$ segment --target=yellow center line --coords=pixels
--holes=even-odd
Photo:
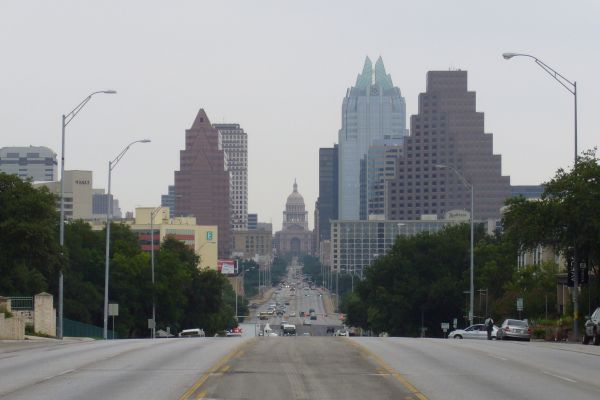
[[[224,373],[230,369],[230,365],[224,365],[220,370],[220,372]]]
[[[206,391],[201,391],[196,397],[195,399],[203,399],[205,397],[206,393]]]
[[[399,373],[382,359],[382,358],[377,355],[364,346],[359,343],[349,339],[348,342],[358,350],[364,356],[370,357],[373,360],[382,368],[397,379],[402,385],[416,397],[420,400],[428,400],[428,398],[423,394],[413,385],[401,374]]]
[[[242,343],[237,346],[231,351],[224,356],[209,370],[202,375],[178,400],[187,400],[204,384],[211,374],[216,374],[219,369],[220,369],[238,353],[240,349],[248,345],[252,342],[256,341],[256,338],[252,338]],[[228,368],[225,370],[229,369],[229,365]]]

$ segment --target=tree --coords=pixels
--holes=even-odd
[[[4,295],[29,295],[48,290],[53,291],[56,287],[57,273],[65,264],[64,259],[61,255],[58,240],[58,215],[55,209],[56,197],[45,188],[35,189],[29,181],[23,181],[15,175],[0,173],[0,239],[0,292]]]
[[[569,172],[559,168],[554,178],[544,185],[544,192],[540,201],[529,201],[521,197],[507,201],[508,208],[503,217],[504,229],[509,238],[523,250],[533,249],[540,245],[553,247],[557,251],[569,257],[574,257],[578,262],[585,262],[591,270],[591,275],[596,277],[595,281],[596,289],[595,302],[600,303],[599,291],[600,287],[599,273],[600,261],[600,164],[594,149],[583,153],[574,167]]]

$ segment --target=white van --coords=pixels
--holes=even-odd
[[[186,329],[180,332],[178,336],[181,337],[205,337],[205,332],[201,329],[196,328],[194,329]]]

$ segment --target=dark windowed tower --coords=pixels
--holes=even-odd
[[[403,155],[397,159],[395,178],[386,181],[386,219],[407,220],[419,219],[422,214],[436,214],[440,217],[449,210],[458,209],[470,210],[470,192],[452,170],[435,168],[436,163],[454,167],[474,186],[474,219],[498,218],[505,199],[510,196],[510,177],[501,175],[501,156],[493,153],[493,135],[484,132],[484,113],[476,111],[476,93],[467,89],[467,71],[428,71],[426,92],[419,95],[419,114],[411,116],[411,135],[404,138]]]

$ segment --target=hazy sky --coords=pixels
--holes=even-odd
[[[501,54],[508,51],[533,53],[579,85],[579,149],[587,149],[600,144],[596,115],[600,101],[600,1],[505,0],[500,2],[480,1],[348,1],[250,1],[53,1],[1,0],[0,7],[0,146],[45,145],[60,153],[60,119],[92,91],[115,88],[117,95],[97,95],[67,128],[66,169],[94,170],[94,187],[107,187],[107,165],[130,141],[148,137],[153,143],[135,145],[113,172],[113,190],[125,212],[137,206],[156,206],[174,179],[173,171],[179,168],[179,151],[184,148],[184,130],[190,127],[199,108],[204,108],[212,122],[239,122],[249,135],[249,212],[259,213],[259,219],[280,228],[284,204],[296,177],[306,202],[312,227],[314,203],[318,195],[318,148],[336,143],[343,97],[361,70],[366,54],[374,60],[381,54],[388,72],[406,99],[408,116],[417,113],[417,95],[424,90],[427,70],[467,69],[470,89],[477,91],[477,110],[485,113],[486,132],[494,133],[494,152],[502,155],[503,174],[510,175],[512,184],[538,184],[550,178],[558,168],[573,165],[573,97],[529,59],[502,60]]]

